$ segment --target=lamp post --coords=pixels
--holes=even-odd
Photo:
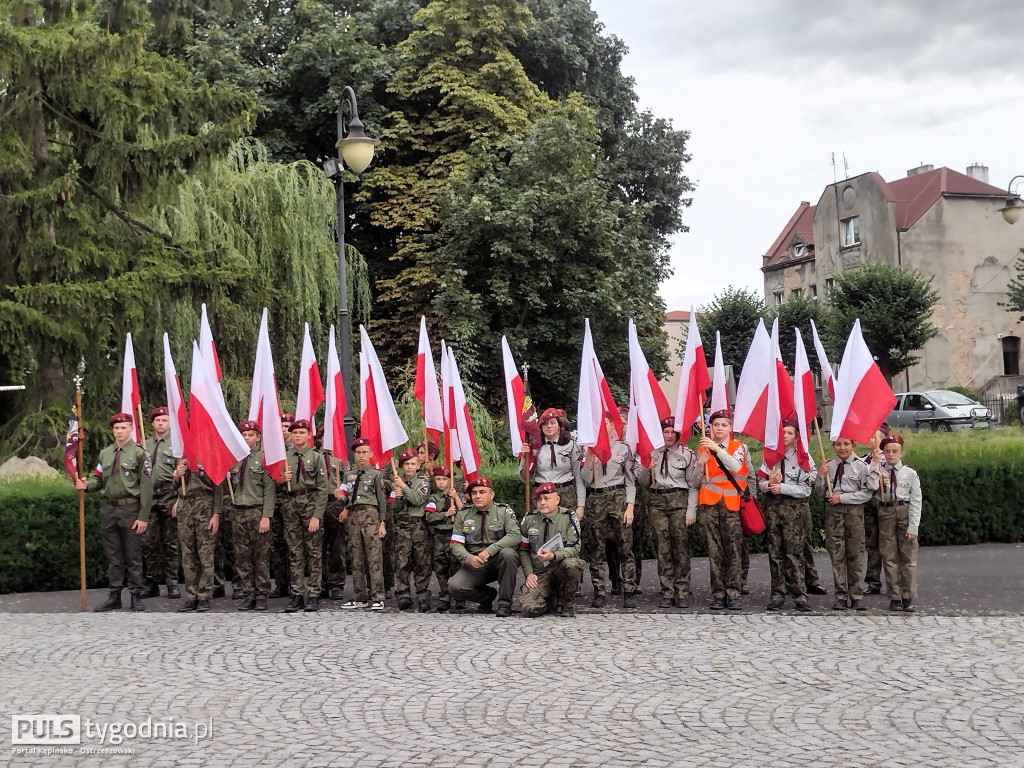
[[[326,175],[334,181],[336,194],[339,294],[338,323],[342,385],[349,405],[344,419],[345,441],[345,455],[347,459],[352,439],[354,420],[352,414],[352,391],[349,385],[351,368],[350,353],[350,321],[348,303],[345,245],[345,219],[343,174],[346,166],[358,174],[365,170],[372,160],[375,147],[381,143],[377,140],[366,136],[363,124],[359,119],[356,95],[351,87],[346,86],[340,95],[337,113],[337,157],[325,161],[323,165]],[[349,107],[349,116],[346,129],[344,110],[346,102]]]
[[[1012,178],[1008,186],[1006,200],[1003,208],[998,209],[1006,222],[1012,225],[1018,221],[1024,208],[1020,197],[1013,192],[1013,185],[1017,180],[1024,179],[1024,175],[1018,175]]]

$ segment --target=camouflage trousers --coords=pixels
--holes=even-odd
[[[587,538],[589,567],[595,596],[607,596],[608,582],[605,575],[606,555],[606,543],[611,544],[616,553],[625,594],[631,594],[636,585],[636,574],[632,551],[633,543],[632,527],[623,525],[623,518],[626,505],[624,488],[617,488],[605,491],[595,490],[588,494],[583,525]],[[610,574],[617,580],[618,574]]]
[[[631,529],[633,540],[633,556],[635,572],[635,585],[639,587],[642,575],[642,552],[647,508],[643,494],[638,487],[633,511],[634,515]],[[613,590],[622,584],[621,565],[617,550],[609,540],[606,544],[606,553],[608,568]]]
[[[578,558],[566,558],[536,572],[538,582],[536,588],[530,589],[524,585],[521,592],[521,616],[528,618],[537,617],[549,612],[555,607],[556,602],[560,602],[565,606],[573,605],[575,600],[575,589],[583,575],[585,564],[583,560]]]
[[[210,532],[209,528],[213,513],[213,493],[200,494],[196,493],[179,500],[177,512],[179,540],[184,574],[185,597],[190,600],[208,600],[212,598],[216,540],[216,536]]]
[[[310,533],[309,525],[314,513],[315,493],[311,491],[285,496],[282,510],[285,529],[285,538],[288,546],[290,585],[292,595],[305,598],[319,598],[321,588],[322,568],[322,553],[324,529],[322,519],[316,531]]]
[[[233,563],[236,557],[234,550],[234,533],[235,507],[225,498],[220,518],[220,523],[216,537],[216,542],[214,566],[214,586],[215,590],[223,589],[227,581],[226,576],[226,565],[229,560]],[[230,569],[232,588],[233,592],[244,593],[242,585],[237,573],[237,566]]]
[[[803,512],[804,543],[803,544],[803,561],[805,588],[810,589],[820,586],[820,578],[815,563],[812,543],[813,523],[809,503]]]
[[[450,602],[448,583],[449,578],[457,572],[460,566],[459,562],[452,552],[451,547],[451,529],[444,529],[434,528],[432,532],[433,540],[432,561],[434,574],[437,578],[439,589],[439,601],[444,602]]]
[[[270,532],[260,533],[259,527],[263,517],[261,507],[244,507],[233,509],[233,543],[235,573],[242,594],[247,598],[263,599],[267,598],[270,590],[270,570],[269,566]]]
[[[104,551],[108,561],[108,581],[110,590],[121,590],[126,584],[132,593],[140,593],[143,587],[143,536],[138,535],[132,528],[139,515],[139,502],[135,501],[122,505],[115,505],[105,500],[100,507],[99,515],[101,532]]]
[[[432,538],[430,528],[423,517],[403,517],[396,522],[395,541],[395,598],[408,597],[410,593],[410,574],[414,577],[417,600],[430,600],[429,584],[432,571]]]
[[[882,559],[879,540],[879,500],[872,499],[864,504],[865,547],[867,552],[867,561],[864,581],[866,586],[881,589]]]
[[[274,515],[271,521],[271,536],[270,563],[271,575],[276,585],[286,587],[290,584],[288,550],[285,535],[283,516],[283,492],[278,491]]]
[[[379,535],[379,520],[377,507],[369,505],[358,505],[350,508],[347,523],[355,598],[356,602],[383,601],[385,593],[383,575],[381,546],[382,541]]]
[[[864,551],[864,529],[863,506],[859,504],[842,504],[834,505],[826,504],[825,516],[826,536],[826,544],[832,563],[836,599],[861,599],[863,592],[861,579]]]
[[[715,505],[700,505],[699,514],[705,532],[708,552],[712,598],[717,599],[727,598],[731,601],[739,600],[742,581],[742,552],[744,544],[739,512],[728,510],[725,505],[724,500],[720,499]]]
[[[770,494],[766,497],[765,506],[772,599],[785,602],[787,595],[797,602],[807,602],[808,598],[804,577],[803,549],[804,545],[804,508],[809,508],[808,500]]]
[[[396,526],[394,519],[389,517],[386,521],[386,534],[385,538],[381,540],[381,552],[383,579],[384,589],[387,591],[393,590],[395,585],[395,560]]]
[[[909,524],[909,503],[898,501],[895,507],[880,507],[878,511],[879,533],[879,545],[884,566],[887,590],[891,600],[917,598],[916,565],[919,543],[916,538],[912,541],[906,540]]]
[[[169,513],[176,499],[173,486],[168,493],[155,495],[149,518],[149,524],[143,538],[143,556],[145,580],[149,582],[163,583],[169,586],[178,584],[179,558],[179,546],[177,528],[178,520]]]
[[[658,492],[652,492],[649,502],[649,517],[656,547],[661,597],[688,599],[690,592],[691,565],[688,544],[688,529],[685,523],[688,500],[690,491],[684,489],[674,490],[662,489]]]
[[[328,590],[336,588],[343,590],[346,582],[347,538],[347,526],[339,521],[339,515],[343,508],[341,502],[331,496],[328,501],[322,525],[324,529],[322,561],[322,585]]]

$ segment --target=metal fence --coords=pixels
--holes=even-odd
[[[1004,397],[989,397],[985,398],[981,401],[991,412],[994,423],[998,425],[1018,425],[1021,423],[1019,402],[1017,396],[1006,396]]]

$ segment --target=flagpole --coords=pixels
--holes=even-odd
[[[85,525],[84,490],[78,490],[79,502],[79,540],[81,611],[86,612],[86,573],[85,550]],[[76,406],[78,425],[77,463],[78,479],[83,480],[83,451],[84,431],[82,419],[81,390],[82,378],[79,376],[75,378],[76,388]]]
[[[818,425],[818,419],[816,416],[813,421],[814,421],[815,432],[817,437],[822,458],[823,465],[828,463],[824,450],[819,426]],[[832,487],[831,480],[827,472],[825,474],[829,495],[832,495]]]
[[[226,479],[230,497],[232,505],[236,504],[235,503],[235,499],[231,482],[230,471]]]
[[[136,406],[136,408],[138,419],[138,430],[140,439],[139,444],[143,447],[145,447],[145,441],[146,441],[143,422],[141,403]]]
[[[698,398],[701,429],[701,437],[707,436],[707,429],[704,414],[704,408],[703,393],[699,393]],[[704,472],[705,478],[710,479],[708,467],[707,463],[704,464]]]

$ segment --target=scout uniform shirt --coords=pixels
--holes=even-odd
[[[208,496],[212,494],[213,504],[213,514],[221,514],[226,485],[226,481],[216,486],[213,481],[205,472],[200,463],[198,471],[187,469],[184,476],[184,492],[179,490],[179,498],[195,496]]]
[[[778,495],[794,498],[805,499],[810,496],[813,485],[813,477],[816,472],[816,465],[809,455],[810,471],[805,471],[799,466],[797,452],[795,446],[786,451],[780,468],[782,476]],[[771,471],[763,461],[759,473],[759,486],[762,493],[769,494],[767,477]]]
[[[152,477],[154,488],[168,490],[166,486],[174,483],[173,474],[178,458],[173,456],[169,431],[163,438],[158,439],[154,436],[150,436],[146,441],[147,450],[151,457],[152,465]]]
[[[396,519],[411,518],[422,518],[425,514],[425,509],[430,493],[429,481],[425,476],[418,474],[411,479],[401,478],[405,486],[402,490],[402,498],[397,497],[394,490],[389,497],[389,511]]]
[[[635,460],[633,451],[623,442],[614,439],[611,443],[611,456],[607,464],[602,464],[595,456],[592,462],[588,460],[583,467],[582,473],[584,481],[590,484],[596,489],[611,489],[624,487],[625,493],[625,500],[627,504],[635,502],[636,482],[634,471]]]
[[[347,498],[343,501],[348,508],[363,505],[371,506],[377,508],[379,521],[384,523],[387,515],[387,501],[382,478],[380,471],[370,465],[361,470],[352,465],[344,476],[348,493]]]
[[[140,503],[138,520],[148,522],[153,496],[152,467],[149,455],[142,447],[130,440],[119,448],[114,443],[101,450],[98,463],[87,483],[87,491],[92,492],[102,489],[103,497],[112,502],[122,501],[126,499],[138,499]]]
[[[425,518],[434,530],[452,532],[454,520],[446,514],[454,505],[454,500],[445,492],[435,491],[430,497],[425,508]]]
[[[878,486],[878,477],[871,473],[868,466],[856,456],[851,455],[849,459],[841,460],[835,457],[828,461],[828,474],[833,492],[838,493],[841,504],[857,505],[862,504],[869,500]],[[828,496],[828,486],[824,476],[816,474],[814,485],[816,491],[823,497]],[[841,478],[838,485],[834,481],[838,471],[842,468]]]
[[[686,516],[695,518],[698,499],[698,490],[701,482],[702,471],[697,462],[697,454],[683,443],[679,442],[671,448],[662,448],[651,451],[650,470],[641,469],[641,481],[644,486],[648,486],[660,491],[669,490],[686,490],[695,491],[688,494]]]
[[[293,444],[286,454],[287,465],[291,470],[292,476],[290,481],[291,491],[284,491],[286,497],[313,492],[315,495],[312,516],[322,521],[326,508],[328,492],[327,468],[324,456],[309,444],[301,451],[296,450]],[[282,483],[280,483],[286,490],[289,484]]]
[[[881,467],[881,473],[883,482],[879,483],[880,488],[875,494],[882,504],[886,504],[894,502],[905,502],[909,503],[908,533],[917,535],[922,512],[922,494],[919,476],[915,470],[907,466],[900,459],[894,467],[884,462]]]
[[[579,525],[572,511],[559,507],[549,519],[540,513],[527,514],[522,523],[520,537],[520,561],[525,574],[540,573],[561,560],[579,557],[580,549],[580,538]],[[536,554],[543,545],[557,534],[561,534],[564,547],[554,552],[554,560],[546,562],[540,560]]]
[[[576,501],[577,506],[585,506],[586,491],[579,460],[580,451],[575,441],[570,439],[565,445],[544,440],[534,453],[533,480],[535,484],[551,482],[558,486],[571,482],[575,484],[577,496]],[[520,476],[525,477],[525,467],[520,459]]]
[[[231,480],[234,485],[235,508],[262,507],[262,517],[273,518],[276,495],[276,483],[263,465],[263,451],[255,446],[248,456],[232,469]]]
[[[520,538],[520,529],[512,509],[504,504],[494,503],[483,513],[471,504],[459,511],[454,521],[451,541],[452,552],[461,563],[468,564],[472,557],[486,549],[490,557],[494,557],[501,548],[518,546]]]

